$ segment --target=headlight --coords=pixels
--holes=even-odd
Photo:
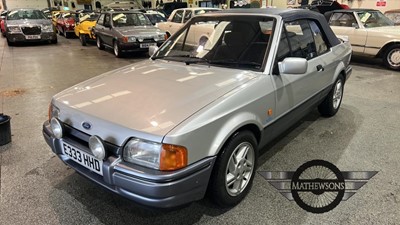
[[[125,35],[122,39],[124,43],[132,42],[136,42],[136,37],[132,36],[126,37]]]
[[[19,33],[21,32],[21,30],[19,26],[9,26],[7,27],[10,32]]]
[[[53,30],[52,25],[43,25],[41,29],[42,29],[42,32],[53,32]]]
[[[55,137],[59,139],[62,138],[63,134],[63,126],[62,124],[57,118],[53,117],[50,121],[50,125],[52,132]]]
[[[97,159],[102,160],[105,158],[105,148],[103,142],[99,137],[94,135],[89,138],[89,147],[93,154]]]
[[[182,168],[187,165],[187,151],[185,147],[174,145],[168,144],[164,144],[153,142],[141,140],[142,139],[133,138],[125,145],[123,154],[124,160],[133,163],[147,167],[155,169],[164,170],[174,170]]]
[[[159,35],[154,36],[154,40],[157,41],[165,40],[165,35],[163,34],[157,34]]]

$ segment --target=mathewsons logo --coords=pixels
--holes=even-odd
[[[341,171],[332,163],[322,160],[314,160],[306,162],[295,171],[285,171],[277,172],[259,171],[258,173],[262,176],[284,196],[290,200],[294,200],[300,207],[309,212],[316,213],[324,213],[333,209],[342,201],[348,200],[352,196],[378,172],[376,171]]]

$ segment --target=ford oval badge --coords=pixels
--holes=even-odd
[[[91,124],[88,122],[83,122],[82,125],[83,128],[87,130],[91,129]]]

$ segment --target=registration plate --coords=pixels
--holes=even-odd
[[[64,142],[62,142],[63,153],[67,156],[72,160],[87,168],[96,173],[100,175],[103,175],[102,166],[103,161],[100,161],[91,155],[79,149]]]
[[[41,39],[41,36],[39,35],[26,35],[26,37],[25,35],[26,39],[30,40],[33,39]]]
[[[140,43],[140,48],[149,48],[151,46],[156,46],[156,43],[142,43],[141,45]]]

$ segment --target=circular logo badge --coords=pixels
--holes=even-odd
[[[316,213],[324,213],[329,211],[336,207],[342,201],[345,191],[345,183],[344,178],[340,170],[336,166],[329,162],[322,160],[313,160],[303,164],[297,169],[293,175],[291,183],[291,192],[295,201],[300,207],[309,212]]]
[[[91,129],[91,125],[92,126],[89,122],[83,122],[82,125],[83,128],[87,130]]]

